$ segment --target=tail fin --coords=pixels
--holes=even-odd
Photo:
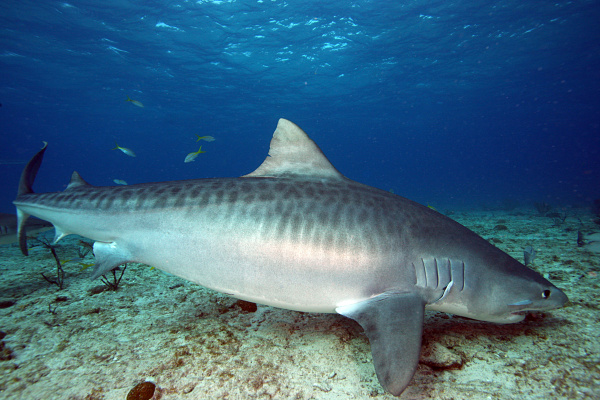
[[[18,191],[18,196],[24,194],[33,193],[32,187],[33,183],[41,165],[45,151],[47,147],[47,142],[43,141],[44,145],[42,149],[35,155],[31,159],[27,164],[24,169],[21,176]]]
[[[32,187],[42,162],[45,151],[47,147],[47,142],[43,141],[44,145],[42,149],[35,155],[31,159],[27,164],[22,172],[19,185],[17,198],[22,195],[34,193]],[[30,215],[17,208],[18,230],[19,243],[22,253],[26,256],[28,255],[25,223],[29,216]]]

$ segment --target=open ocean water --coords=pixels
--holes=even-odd
[[[534,202],[583,206],[600,196],[600,5],[595,1],[231,1],[5,1],[0,4],[0,211],[10,212],[22,164],[47,141],[50,147],[35,187],[39,192],[62,190],[74,169],[93,185],[112,185],[115,178],[130,183],[208,177],[237,176],[253,171],[266,156],[269,140],[280,116],[294,121],[316,141],[337,168],[348,177],[439,208],[490,208],[509,200],[528,207]],[[197,151],[200,143],[204,152],[192,164],[183,162],[188,153]],[[114,150],[115,143],[135,151],[136,159]],[[216,141],[196,143],[196,134],[214,136]],[[143,108],[126,101],[128,97],[144,104]]]

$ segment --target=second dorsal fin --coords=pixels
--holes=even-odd
[[[79,174],[78,172],[74,171],[72,174],[71,179],[68,185],[65,190],[68,190],[81,187],[88,186],[92,186],[84,180]]]

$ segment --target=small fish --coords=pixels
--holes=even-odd
[[[130,102],[135,105],[139,107],[144,108],[144,106],[140,101],[134,100],[128,97],[127,95],[127,99],[126,101]]]
[[[208,142],[211,142],[215,140],[216,139],[212,136],[200,136],[197,134],[195,135],[198,137],[197,142],[201,141],[199,140],[204,140]]]
[[[80,272],[86,270],[86,269],[95,265],[95,263],[87,263],[79,262],[79,265],[83,268],[81,268]]]
[[[436,208],[432,207],[434,206],[428,205],[427,206],[428,208],[432,210],[437,211]]]
[[[128,183],[124,180],[119,179],[115,179],[112,181],[116,184],[121,185],[128,185]]]
[[[121,151],[125,154],[132,157],[136,157],[136,154],[130,149],[123,147],[121,147],[115,142],[116,147],[111,150],[115,150],[117,149]]]
[[[196,152],[189,153],[185,158],[184,163],[195,161],[195,160],[199,154],[204,153],[206,152],[204,151],[202,151],[201,148],[203,146],[200,146],[199,150]]]
[[[63,265],[70,262],[75,262],[80,263],[84,260],[83,259],[79,257],[75,257],[77,258],[63,260],[59,260],[62,265]]]

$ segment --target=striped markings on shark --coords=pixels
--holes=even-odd
[[[34,156],[23,171],[16,201],[21,251],[28,255],[24,223],[31,214],[54,224],[56,241],[69,234],[78,234],[93,240],[96,263],[92,276],[96,278],[127,262],[140,262],[246,301],[299,311],[337,313],[353,319],[361,325],[370,341],[376,374],[383,387],[393,395],[400,395],[409,384],[418,365],[425,309],[447,312],[475,319],[500,323],[522,322],[527,311],[556,309],[567,302],[567,296],[551,283],[468,229],[434,210],[402,197],[348,179],[333,167],[319,148],[297,125],[281,118],[270,144],[269,155],[255,171],[238,178],[203,179],[106,187],[91,186],[75,172],[64,192],[35,194],[32,185],[43,158],[46,146]]]

